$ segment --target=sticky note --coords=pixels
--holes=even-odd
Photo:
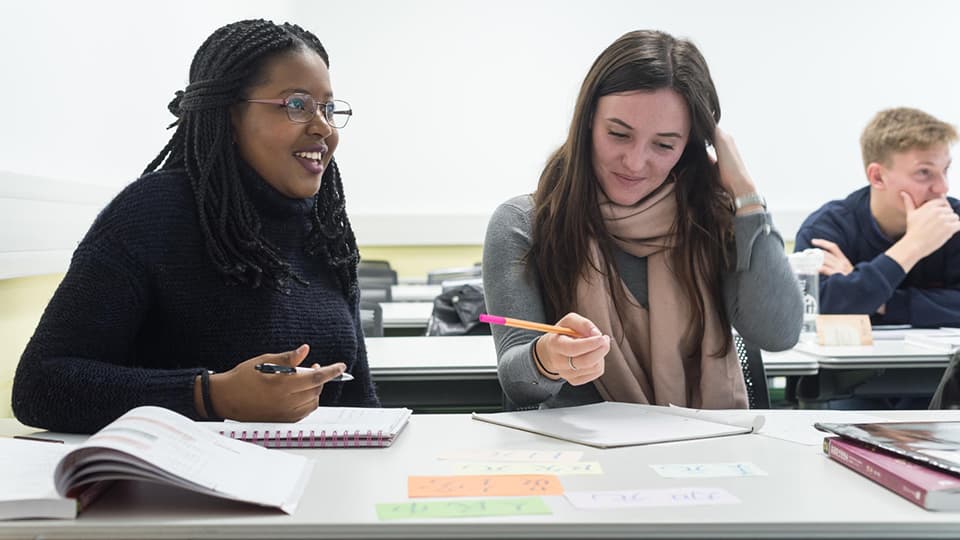
[[[567,475],[596,475],[603,474],[602,468],[599,462],[576,462],[572,463],[550,462],[467,462],[454,464],[453,468],[455,473],[461,475],[540,475],[547,474],[560,476]]]
[[[558,495],[564,492],[558,477],[554,475],[459,475],[457,476],[408,476],[408,497],[450,497],[495,496]]]
[[[755,465],[747,462],[738,463],[717,463],[695,464],[660,464],[650,465],[660,476],[668,478],[706,478],[752,476],[767,476],[765,472]]]
[[[547,515],[553,513],[541,497],[526,497],[524,498],[510,498],[466,500],[382,503],[376,505],[377,516],[381,520],[414,519],[429,518],[464,518],[494,516],[529,515]]]
[[[582,457],[583,451],[554,451],[532,450],[510,450],[490,449],[488,450],[468,450],[448,452],[439,456],[438,459],[464,462],[468,461],[491,462],[563,462],[567,463],[579,461]]]
[[[719,488],[711,487],[685,487],[681,488],[643,490],[598,491],[569,492],[564,495],[575,508],[585,510],[625,508],[636,507],[657,507],[735,504],[741,501],[727,491]]]

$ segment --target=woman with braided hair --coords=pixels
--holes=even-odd
[[[357,276],[358,249],[345,208],[343,186],[334,156],[341,129],[353,113],[345,102],[334,99],[327,52],[315,35],[293,24],[247,19],[217,29],[199,48],[190,66],[189,85],[168,106],[177,118],[173,137],[139,179],[125,188],[100,214],[74,253],[70,268],[46,310],[18,365],[13,388],[13,411],[22,423],[62,432],[94,432],[136,405],[158,405],[199,420],[225,418],[249,421],[295,421],[322,405],[379,406],[368,368],[359,315]],[[311,367],[292,374],[265,374],[254,368],[261,363]],[[356,380],[330,381],[347,370]]]

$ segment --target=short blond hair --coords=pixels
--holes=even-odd
[[[939,144],[950,144],[956,141],[958,137],[955,127],[917,109],[901,107],[883,110],[877,113],[863,131],[860,141],[864,168],[871,163],[889,164],[893,154],[916,149],[928,149]]]

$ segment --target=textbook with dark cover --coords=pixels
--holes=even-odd
[[[960,477],[940,469],[912,461],[858,442],[840,437],[826,437],[823,443],[824,452],[838,462],[894,492],[915,504],[929,510],[960,510]]]
[[[918,462],[943,469],[960,475],[960,422],[938,421],[926,422],[892,422],[849,424],[841,423],[816,423],[815,428],[825,431],[903,456]]]

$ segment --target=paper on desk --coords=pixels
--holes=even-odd
[[[727,504],[737,504],[741,501],[726,490],[713,487],[685,487],[681,488],[642,490],[600,491],[569,492],[565,494],[566,499],[576,508],[582,510],[611,509],[637,507],[687,506]]]
[[[770,420],[761,435],[807,445],[820,445],[824,436],[829,435],[814,428],[813,424],[817,422],[862,423],[883,422],[885,419],[867,414],[847,411],[813,410],[792,410],[787,414],[770,414]]]
[[[467,462],[463,463],[456,463],[453,468],[455,473],[462,475],[535,475],[549,474],[561,476],[566,475],[596,475],[603,474],[602,468],[599,462],[577,462],[573,463],[541,462]]]
[[[583,451],[553,451],[531,450],[511,450],[491,449],[489,450],[474,450],[452,451],[439,455],[437,459],[457,461],[501,462],[557,462],[568,463],[580,461]]]
[[[380,503],[376,505],[377,516],[381,520],[436,518],[461,518],[516,515],[537,515],[552,514],[551,510],[540,497],[527,497],[523,498],[510,498],[466,500],[386,503]]]
[[[408,498],[425,497],[458,497],[483,496],[559,495],[563,493],[563,488],[558,477],[554,475],[462,475],[458,476],[408,476]]]
[[[704,420],[724,424],[737,426],[757,432],[765,425],[765,418],[761,415],[748,413],[741,410],[714,410],[694,409],[677,406],[671,404],[668,409],[671,414]]]
[[[759,476],[767,476],[766,472],[750,462],[738,462],[735,463],[676,464],[654,464],[649,466],[662,477],[669,478],[705,478],[728,477]]]

